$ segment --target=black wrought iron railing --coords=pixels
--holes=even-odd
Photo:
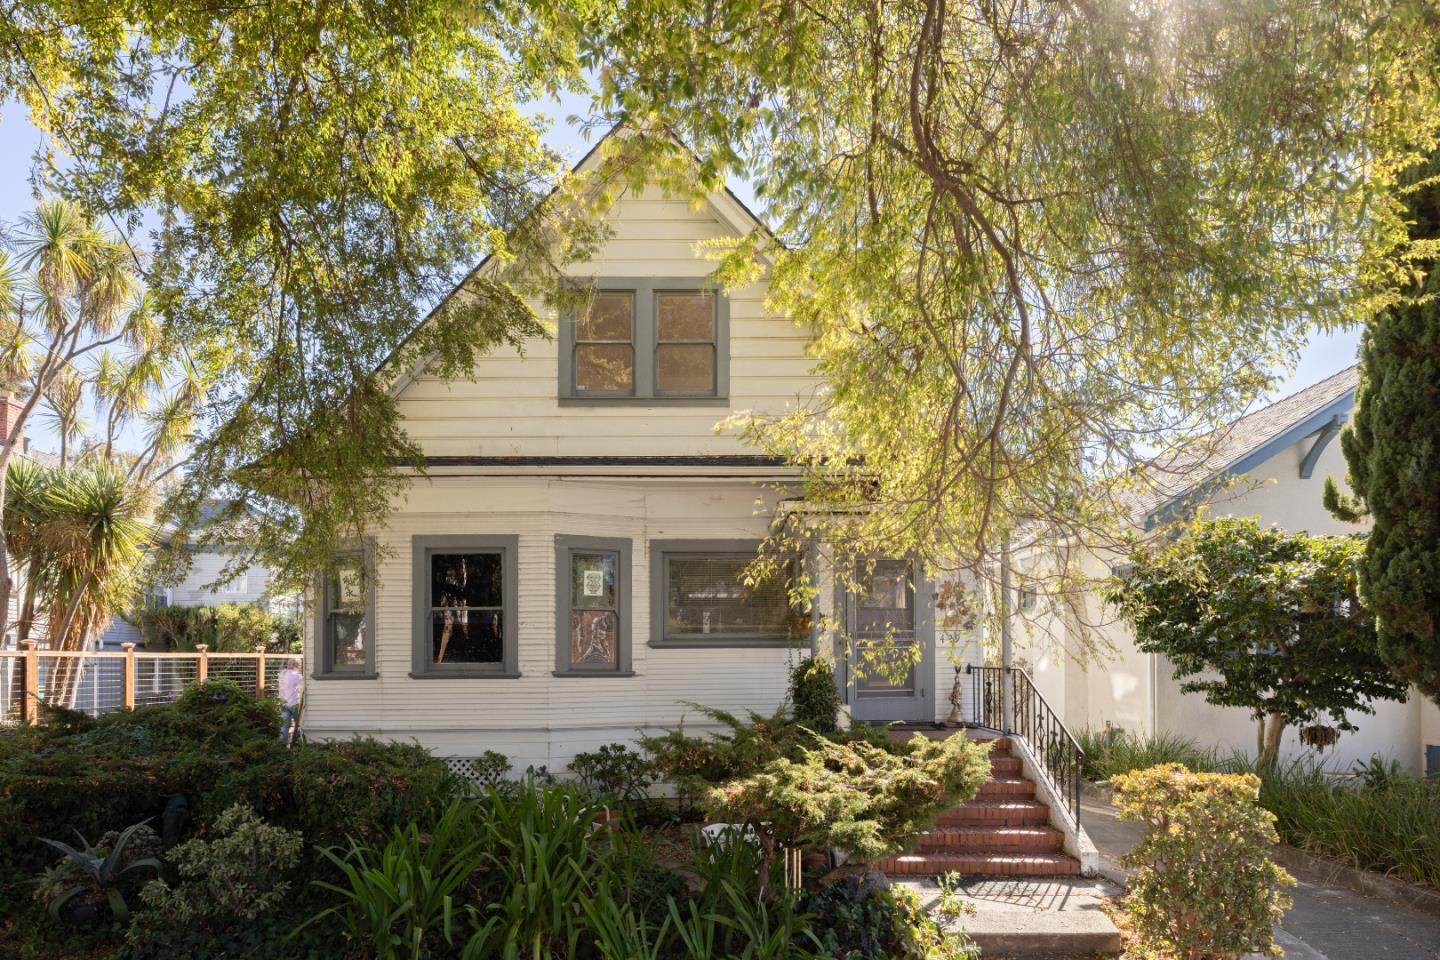
[[[1026,671],[1019,668],[966,666],[966,673],[972,677],[972,697],[973,723],[1023,740],[1040,771],[1074,823],[1078,826],[1080,818],[1080,789],[1084,755],[1077,741],[1037,689]],[[1007,674],[1011,691],[1008,710],[1005,693]]]

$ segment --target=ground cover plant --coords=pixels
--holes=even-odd
[[[1085,757],[1083,772],[1086,779],[1095,782],[1110,781],[1114,776],[1166,763],[1178,763],[1193,771],[1213,771],[1219,769],[1220,759],[1216,751],[1204,747],[1193,739],[1171,733],[1147,735],[1112,729],[1098,731],[1087,728],[1077,732],[1077,740]]]

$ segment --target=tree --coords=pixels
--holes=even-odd
[[[1359,578],[1360,596],[1375,618],[1381,657],[1402,677],[1440,704],[1440,291],[1440,261],[1435,245],[1440,239],[1440,153],[1408,172],[1402,191],[1415,254],[1396,263],[1409,282],[1402,294],[1370,321],[1364,330],[1355,411],[1340,437],[1348,468],[1347,483],[1354,496],[1343,496],[1329,477],[1325,489],[1326,505],[1341,518],[1356,522],[1367,514],[1373,521]]]
[[[35,159],[39,185],[82,202],[129,236],[152,222],[150,259],[138,262],[159,314],[212,383],[181,493],[168,510],[183,527],[197,524],[205,498],[227,498],[230,509],[200,532],[200,540],[226,539],[234,549],[234,571],[259,558],[292,584],[331,558],[345,540],[384,516],[405,479],[396,465],[420,465],[420,450],[400,429],[388,384],[424,360],[441,375],[470,375],[478,354],[545,331],[522,296],[553,292],[554,265],[580,253],[600,228],[590,217],[573,215],[570,191],[551,195],[562,167],[541,141],[542,124],[519,105],[580,81],[573,34],[525,22],[523,3],[469,5],[440,0],[395,4],[374,0],[318,4],[159,4],[144,0],[12,0],[0,22],[0,98],[19,98],[46,139]],[[428,323],[417,329],[418,310],[434,306]],[[467,274],[484,257],[492,269]]]
[[[155,318],[153,301],[143,290],[123,243],[99,230],[80,207],[64,200],[44,202],[23,219],[12,240],[17,262],[0,251],[0,389],[19,396],[18,409],[0,448],[0,630],[6,630],[12,590],[11,565],[18,564],[30,573],[21,606],[20,639],[31,631],[37,599],[49,607],[49,629],[56,648],[77,650],[103,622],[87,604],[131,574],[115,561],[111,537],[136,538],[127,526],[142,521],[154,504],[150,495],[173,469],[176,454],[189,435],[204,386],[179,344]],[[36,412],[49,415],[61,442],[57,471],[20,467],[20,441]],[[123,429],[138,424],[141,449],[124,453],[118,447]],[[88,407],[100,413],[100,430],[90,430],[83,416]],[[78,614],[87,626],[77,637],[70,634]],[[18,479],[26,485],[13,496],[8,485]]]
[[[1257,763],[1273,764],[1285,725],[1311,723],[1326,715],[1341,730],[1354,730],[1346,711],[1373,712],[1372,699],[1405,700],[1408,689],[1385,665],[1377,653],[1373,619],[1357,598],[1357,577],[1365,542],[1361,538],[1308,535],[1261,527],[1256,518],[1200,519],[1184,527],[1173,542],[1132,553],[1133,570],[1112,580],[1104,595],[1133,626],[1139,650],[1168,657],[1185,693],[1202,693],[1210,704],[1244,708],[1257,720]]]
[[[605,13],[587,60],[600,70],[603,101],[616,116],[673,130],[704,159],[714,184],[731,172],[749,175],[774,231],[736,244],[716,266],[727,283],[754,277],[757,250],[771,257],[770,298],[815,334],[816,368],[830,388],[793,413],[739,420],[751,440],[805,469],[805,529],[868,552],[916,553],[941,569],[986,568],[1004,537],[1023,527],[1111,539],[1129,493],[1164,480],[1152,452],[1184,445],[1234,417],[1273,382],[1267,370],[1294,357],[1310,327],[1343,324],[1364,311],[1356,277],[1370,277],[1405,236],[1390,187],[1397,172],[1434,141],[1438,125],[1434,5],[1357,0],[1169,0],[1153,3],[958,0],[718,1],[637,0]]]

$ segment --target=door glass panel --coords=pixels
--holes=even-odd
[[[917,688],[914,604],[914,593],[910,562],[905,560],[882,559],[859,571],[852,599],[852,629],[856,658],[856,691],[859,696],[912,696]]]

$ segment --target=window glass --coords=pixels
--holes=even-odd
[[[576,391],[580,393],[592,392],[623,393],[634,391],[634,294],[613,293],[598,293],[587,309],[577,318],[574,362]]]
[[[711,344],[659,344],[657,348],[657,389],[665,391],[704,393],[713,393],[715,389],[715,351]]]
[[[620,642],[619,591],[618,586],[619,554],[611,551],[576,551],[572,552],[570,565],[571,613],[569,655],[570,665],[580,667],[618,667]]]
[[[687,393],[715,393],[715,298],[712,294],[697,292],[656,292],[657,334],[655,383],[657,391]]]
[[[702,341],[713,342],[714,335],[715,298],[713,294],[690,292],[679,293],[667,292],[657,292],[658,338],[662,341]]]
[[[797,566],[792,560],[789,577],[775,576],[752,587],[744,584],[744,571],[753,558],[752,553],[713,555],[670,555],[666,557],[666,619],[664,635],[668,639],[787,639],[805,626],[804,618],[790,607],[787,580],[795,577]]]
[[[435,553],[430,556],[431,658],[433,663],[504,663],[503,561],[499,551],[457,553]]]
[[[331,667],[361,666],[365,665],[366,595],[362,565],[358,559],[344,561],[328,579],[326,592],[325,641],[328,647]]]

